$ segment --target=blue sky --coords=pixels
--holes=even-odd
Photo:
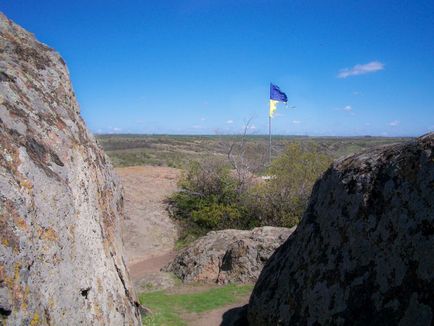
[[[84,118],[93,132],[138,133],[211,134],[238,133],[248,119],[252,118],[250,133],[268,133],[268,103],[269,81],[275,83],[288,94],[289,102],[295,109],[279,106],[277,116],[272,120],[275,134],[330,135],[419,135],[434,129],[434,1],[321,1],[239,0],[115,1],[1,0],[0,8],[7,16],[35,34],[38,39],[59,51],[67,63]]]

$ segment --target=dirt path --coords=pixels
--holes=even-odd
[[[130,275],[133,280],[140,280],[144,278],[147,274],[160,272],[160,269],[169,263],[175,256],[175,251],[169,251],[160,256],[155,256],[148,259],[137,262],[131,265],[129,268]]]
[[[176,226],[169,217],[163,201],[176,190],[177,181],[180,175],[180,170],[166,167],[142,166],[133,167],[117,168],[116,171],[120,178],[124,188],[125,222],[123,228],[123,234],[125,250],[126,255],[131,274],[139,277],[146,272],[146,268],[159,269],[171,258],[170,254],[173,250],[177,235],[177,231]]]
[[[234,324],[234,320],[238,318],[238,310],[249,302],[249,297],[247,296],[238,302],[234,304],[226,306],[200,314],[187,314],[183,315],[183,319],[186,321],[189,326],[201,326],[205,325],[210,326],[229,326]]]

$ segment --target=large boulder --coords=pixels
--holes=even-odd
[[[33,36],[0,14],[0,259],[0,323],[12,325],[38,325],[42,324],[59,325],[140,325],[138,306],[124,262],[120,232],[123,205],[121,188],[104,154],[88,131],[81,117],[65,63],[55,51],[35,40]]]
[[[228,283],[254,283],[257,279],[266,261],[276,249],[285,241],[295,228],[261,227],[249,231],[228,229],[230,230],[213,231],[195,241],[192,245],[181,251],[169,265],[163,270],[172,272],[184,282],[207,282],[223,284]]]
[[[375,149],[337,161],[314,186],[309,205],[297,229],[269,260],[258,279],[249,303],[248,314],[250,325],[431,325],[434,320],[434,133],[422,137],[412,142]]]

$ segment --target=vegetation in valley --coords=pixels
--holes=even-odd
[[[239,164],[244,161],[240,157],[229,159],[237,162],[232,165],[214,159],[210,159],[199,162],[193,162],[184,174],[179,183],[180,191],[174,194],[170,199],[172,214],[181,224],[182,230],[180,240],[186,242],[211,230],[216,230],[232,228],[237,229],[248,229],[266,225],[291,227],[297,224],[306,206],[314,182],[326,169],[332,161],[331,157],[320,152],[314,144],[304,148],[296,143],[292,143],[267,167],[263,167],[264,179],[248,169],[252,164]]]
[[[238,302],[240,299],[249,295],[253,289],[253,285],[225,285],[201,291],[197,291],[190,293],[171,293],[167,291],[162,291],[143,293],[138,297],[141,304],[149,308],[153,313],[143,318],[143,324],[151,326],[167,325],[182,326],[187,324],[182,318],[183,314],[194,313],[201,313],[215,309]]]
[[[316,145],[311,145],[303,148],[298,143],[292,143],[275,159],[267,169],[266,173],[270,179],[264,182],[254,184],[251,188],[247,190],[247,199],[244,204],[248,213],[248,218],[255,222],[255,226],[263,226],[268,225],[275,226],[292,227],[298,223],[307,205],[308,201],[313,185],[320,176],[330,165],[332,161],[332,157],[319,151]]]
[[[245,135],[204,136],[148,135],[103,135],[97,136],[98,141],[104,148],[115,166],[152,165],[182,168],[184,172],[179,184],[179,190],[168,200],[170,213],[179,223],[182,229],[177,246],[181,247],[209,231],[229,228],[246,229],[266,225],[290,227],[297,224],[306,206],[314,182],[329,165],[333,159],[358,152],[376,146],[405,141],[405,138],[363,137],[315,137],[273,136],[272,163],[268,160],[268,137]]]
[[[173,217],[178,221],[181,226],[181,232],[179,241],[187,243],[197,237],[211,230],[231,228],[236,228],[240,229],[247,228],[248,221],[243,211],[243,207],[239,206],[241,197],[237,192],[237,180],[231,173],[229,166],[220,161],[214,160],[206,160],[200,163],[198,162],[192,162],[188,169],[184,173],[179,183],[180,191],[175,193],[169,200],[169,206]]]

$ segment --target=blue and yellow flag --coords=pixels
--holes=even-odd
[[[271,83],[270,84],[270,102],[269,113],[269,117],[273,117],[275,111],[276,111],[278,102],[282,102],[286,104],[287,102],[287,95],[283,92],[282,92],[278,86]]]

